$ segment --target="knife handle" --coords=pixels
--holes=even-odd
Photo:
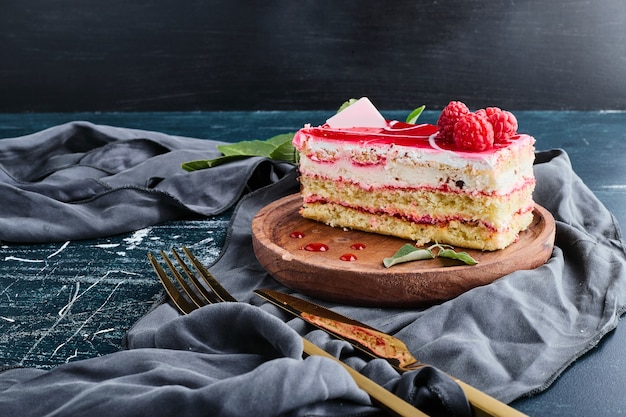
[[[462,388],[469,402],[475,417],[494,417],[498,416],[515,417],[528,417],[527,415],[499,401],[476,388],[456,378],[453,378],[458,385]]]
[[[372,401],[389,411],[398,416],[403,416],[428,417],[427,415],[399,397],[395,395],[370,379],[366,377],[306,339],[302,338],[304,346],[304,352],[308,355],[322,356],[333,360],[340,364],[347,370],[358,386],[369,394]]]

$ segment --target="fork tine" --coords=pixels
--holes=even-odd
[[[206,305],[208,303],[215,303],[223,301],[215,294],[210,292],[200,283],[191,270],[175,249],[172,248],[172,252],[178,263],[181,267],[185,274],[189,280],[200,294],[204,297],[204,300],[199,299],[199,297],[191,288],[187,287],[187,290],[191,292],[198,300],[202,305]]]
[[[215,278],[204,266],[190,251],[186,246],[183,246],[183,250],[186,256],[187,256],[206,283],[221,300],[222,301],[228,301],[235,302],[237,301]]]
[[[176,268],[171,260],[167,256],[165,252],[161,249],[160,253],[167,266],[182,289],[187,296],[193,303],[197,307],[201,307],[207,304],[208,302],[199,297],[187,283],[184,278]],[[188,269],[184,264],[183,270]]]
[[[197,307],[185,299],[168,277],[165,271],[158,263],[152,254],[148,252],[148,258],[167,293],[180,312],[184,314],[187,314],[196,309]]]

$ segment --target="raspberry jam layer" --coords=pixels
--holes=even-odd
[[[321,140],[356,143],[364,147],[370,146],[391,145],[422,149],[455,151],[466,156],[478,154],[482,155],[493,154],[515,142],[523,135],[515,135],[508,141],[504,143],[496,143],[493,147],[479,152],[460,150],[452,143],[437,139],[438,127],[430,124],[413,125],[398,121],[387,121],[387,126],[382,128],[361,127],[347,128],[332,128],[326,124],[318,127],[306,127],[300,130],[294,138],[294,146],[299,149],[302,147],[302,141],[307,137],[315,137]]]

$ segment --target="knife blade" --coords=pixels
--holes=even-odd
[[[303,299],[281,292],[268,289],[256,289],[254,293],[272,304],[293,315],[300,318],[335,337],[346,341],[362,352],[374,358],[381,358],[386,360],[400,373],[420,368],[427,365],[414,357],[404,343],[399,339],[358,321],[347,317],[334,311]],[[462,388],[469,402],[476,417],[524,416],[526,415],[503,403],[457,378],[450,376]]]
[[[265,289],[258,289],[253,292],[273,304],[304,320],[318,328],[340,339],[345,340],[364,353],[374,358],[384,358],[395,368],[401,372],[417,369],[425,365],[416,360],[402,341],[365,324],[342,315],[324,307],[290,295],[276,291]]]

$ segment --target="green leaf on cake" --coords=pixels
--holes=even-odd
[[[217,149],[224,155],[213,159],[189,161],[182,164],[182,168],[189,171],[211,168],[225,163],[244,158],[256,156],[267,157],[272,159],[294,163],[298,162],[298,155],[296,150],[292,143],[293,138],[295,133],[284,133],[272,137],[266,140],[262,140],[242,141],[230,144],[218,145]]]
[[[358,101],[358,99],[352,98],[342,103],[342,104],[337,111],[337,113],[341,112],[341,111]]]
[[[391,257],[382,259],[384,266],[388,268],[397,264],[440,257],[452,259],[460,261],[468,265],[475,265],[479,263],[466,252],[457,252],[447,245],[442,245],[437,243],[427,248],[418,248],[411,244],[405,244]],[[437,255],[432,250],[436,248],[438,248]]]
[[[423,105],[415,109],[407,116],[406,123],[411,124],[416,124],[417,119],[418,119],[424,110],[425,109],[425,105]]]
[[[411,244],[404,244],[392,257],[386,258],[383,261],[384,266],[388,268],[392,266],[397,264],[420,260],[436,258],[434,254],[430,249],[420,249]]]
[[[475,265],[479,263],[466,252],[456,252],[452,249],[440,249],[437,255],[438,257],[442,257],[461,261],[468,265]]]

